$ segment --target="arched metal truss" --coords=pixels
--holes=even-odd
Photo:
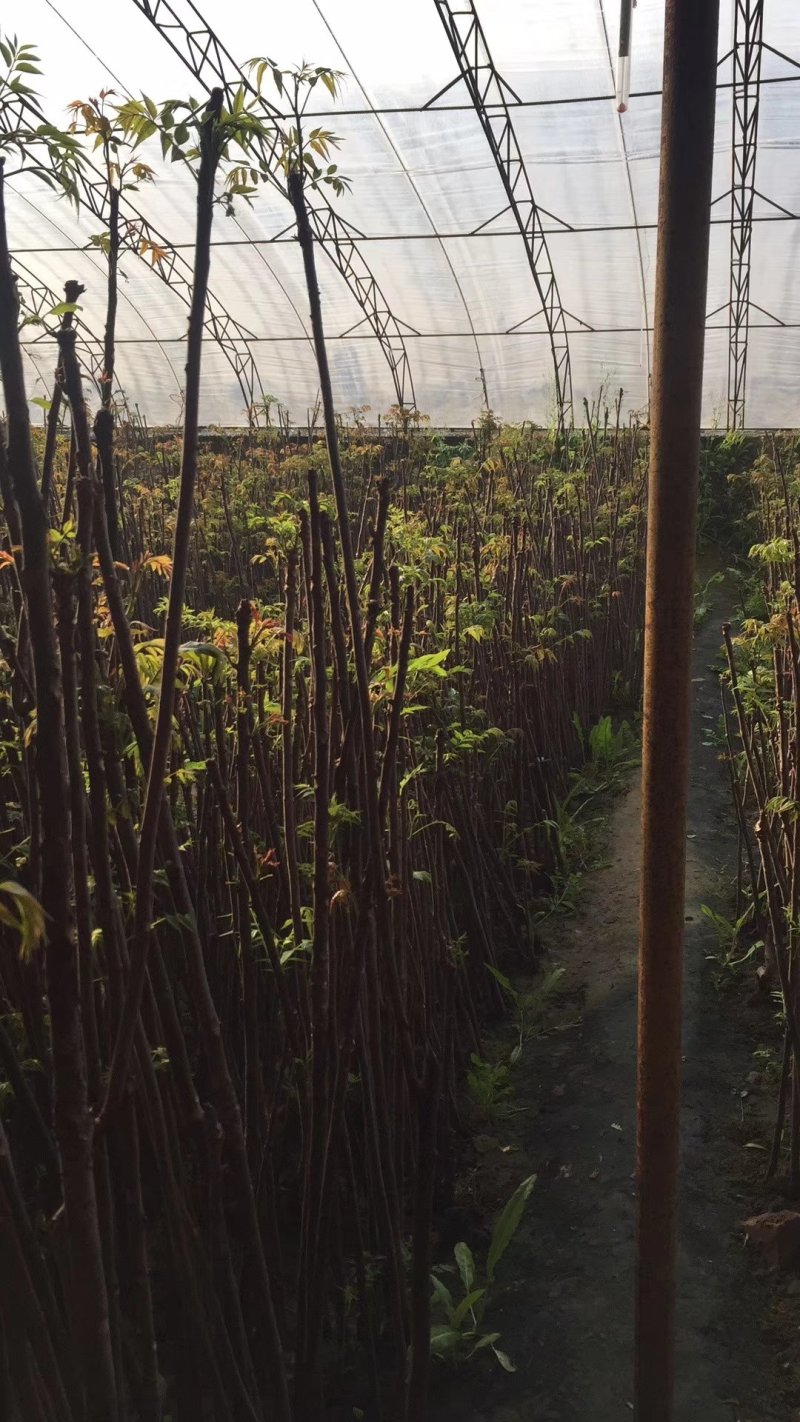
[[[763,0],[734,0],[734,35],[731,55],[733,63],[733,110],[731,204],[731,253],[728,374],[728,429],[744,428],[750,305],[751,251],[757,151],[761,68],[763,41]]]
[[[58,294],[18,259],[12,256],[11,261],[12,270],[16,283],[23,319],[29,317],[38,322],[44,321],[48,314],[64,300]],[[104,365],[104,350],[103,341],[95,335],[80,316],[76,315],[73,324],[78,336],[79,348],[85,356],[86,370],[99,392]],[[50,355],[53,361],[57,361],[57,351],[54,342]],[[52,339],[52,333],[46,332],[47,339]]]
[[[125,194],[121,192],[119,206],[121,247],[138,255],[152,271],[174,291],[188,308],[191,303],[193,272],[190,262],[157,231]],[[253,334],[237,322],[213,293],[209,290],[204,325],[207,335],[217,343],[234,371],[247,411],[251,411],[263,389],[249,342],[253,339]],[[79,199],[106,229],[108,219],[108,184],[103,170],[86,158],[77,173]],[[10,132],[23,127],[27,119],[37,126],[48,121],[36,101],[22,94],[0,108],[0,128]],[[144,254],[149,251],[163,254],[156,261]]]
[[[380,345],[390,370],[398,403],[401,407],[415,408],[414,388],[403,330],[357,244],[362,234],[336,212],[320,194],[308,195],[309,217],[313,233],[323,250],[340,272]],[[133,0],[207,92],[217,85],[230,95],[241,85],[261,101],[268,116],[280,117],[277,110],[268,104],[240,68],[191,0]],[[272,183],[288,201],[287,189],[279,178],[274,145],[264,155]]]
[[[607,106],[615,100],[607,85],[596,92],[518,96],[495,69],[476,12],[484,0],[436,0],[436,8],[458,62],[450,82],[428,103],[371,104],[336,110],[381,121],[403,114],[441,113],[445,132],[452,114],[477,113],[509,197],[506,207],[478,225],[454,223],[451,231],[432,224],[431,234],[392,223],[392,231],[362,231],[343,221],[330,209],[313,212],[320,245],[342,266],[350,265],[347,285],[372,308],[372,320],[364,314],[350,330],[329,332],[331,342],[372,343],[380,333],[399,399],[409,352],[425,349],[425,342],[523,337],[548,342],[564,409],[569,410],[569,355],[585,335],[594,351],[598,337],[650,333],[650,327],[605,320],[590,326],[560,308],[550,254],[562,271],[560,242],[574,263],[574,238],[594,233],[643,233],[656,230],[652,216],[642,221],[634,208],[631,221],[611,221],[615,213],[584,211],[583,222],[562,221],[534,202],[520,147],[513,130],[515,112]],[[800,82],[800,61],[763,40],[763,0],[733,0],[733,44],[718,62],[729,67],[717,90],[730,90],[733,110],[731,178],[712,204],[712,225],[727,227],[726,299],[707,316],[707,329],[722,336],[723,366],[714,379],[727,379],[728,425],[743,427],[752,403],[755,371],[747,351],[750,331],[800,331],[792,310],[775,315],[752,300],[751,245],[754,231],[768,232],[765,223],[800,223],[800,214],[756,188],[756,145],[768,118],[775,132],[775,103],[768,114],[759,100]],[[522,233],[537,286],[536,314],[504,330],[497,321],[464,329],[457,321],[429,330],[395,323],[360,256],[370,245],[472,239],[517,241]],[[134,0],[138,8],[204,85],[221,84],[229,90],[242,82],[241,73],[191,0]],[[259,380],[250,354],[261,346],[309,340],[298,308],[302,335],[278,327],[255,335],[236,324],[212,297],[207,330],[212,338],[220,337],[248,405]],[[134,251],[145,237],[166,252],[154,269],[160,278],[190,290],[191,242],[178,243],[173,249],[130,204],[123,234]],[[231,248],[247,244],[258,252],[296,239],[288,215],[285,228],[253,238],[242,230],[216,239],[214,245]],[[105,173],[94,167],[82,179],[82,204],[104,220],[106,200]],[[57,231],[48,246],[36,234],[20,257],[35,264],[38,255],[72,252],[69,233]],[[181,383],[158,333],[151,328],[135,338],[121,330],[118,345],[160,347],[177,386]],[[264,156],[271,156],[274,187],[281,190],[276,137],[265,141]],[[32,328],[25,335],[33,360],[47,344]],[[778,59],[786,72],[762,72],[763,53]],[[331,110],[308,107],[307,121],[327,121]],[[31,106],[24,126],[33,128],[44,118],[38,106]],[[659,99],[661,89],[641,87],[631,98]],[[787,0],[776,0],[775,9],[784,15],[782,34],[792,10]],[[262,99],[266,112],[279,121],[288,117]],[[77,36],[98,63],[103,63],[87,41]],[[7,100],[0,112],[0,132],[9,107]],[[791,148],[791,135],[779,140],[779,147]],[[339,253],[331,253],[331,241],[339,240]]]
[[[527,258],[542,307],[549,337],[555,378],[558,422],[561,430],[571,426],[573,418],[573,399],[570,356],[566,320],[539,210],[515,132],[508,102],[509,87],[497,72],[473,0],[434,0],[466,86],[490,147],[508,199],[508,205],[524,241]]]

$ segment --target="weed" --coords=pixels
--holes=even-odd
[[[591,764],[606,773],[611,771],[629,767],[636,763],[637,758],[635,754],[636,738],[628,722],[623,720],[615,730],[610,715],[605,715],[590,729],[588,740]]]
[[[508,1057],[508,1066],[513,1067],[520,1061],[525,1043],[543,1034],[548,1007],[558,992],[565,970],[559,966],[551,965],[538,975],[533,985],[523,992],[516,990],[509,979],[492,965],[486,964],[487,968],[509,998],[515,1013],[515,1029],[517,1040]],[[489,1067],[488,1063],[483,1062],[482,1067]],[[473,1057],[472,1062],[481,1060]]]
[[[721,572],[715,572],[703,584],[699,579],[695,579],[693,622],[694,629],[697,630],[703,625],[710,613],[711,605],[710,590],[724,581],[725,574]]]
[[[701,904],[701,914],[712,925],[717,937],[717,950],[706,955],[708,961],[715,962],[726,976],[736,975],[741,968],[753,958],[756,953],[764,947],[763,939],[756,939],[741,953],[741,935],[754,916],[754,906],[752,901],[738,919],[729,919],[706,904]]]
[[[496,1121],[503,1118],[507,1111],[509,1099],[512,1093],[512,1086],[509,1077],[509,1065],[505,1063],[492,1063],[473,1053],[470,1057],[470,1066],[467,1073],[467,1087],[473,1105],[477,1113],[487,1121]]]
[[[455,1266],[443,1266],[432,1275],[432,1309],[442,1317],[431,1325],[431,1351],[433,1356],[452,1364],[463,1365],[479,1353],[490,1349],[502,1368],[509,1372],[516,1371],[515,1366],[506,1352],[498,1347],[500,1332],[483,1330],[483,1318],[495,1284],[495,1270],[517,1231],[528,1199],[536,1181],[536,1175],[530,1175],[518,1186],[495,1222],[483,1272],[480,1272],[472,1251],[464,1241],[454,1247]],[[440,1277],[442,1272],[457,1273],[462,1292],[458,1300]]]

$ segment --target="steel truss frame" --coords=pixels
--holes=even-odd
[[[43,282],[28,268],[12,255],[11,264],[19,297],[21,310],[38,322],[42,322],[49,312],[63,301],[50,286]],[[103,354],[103,343],[77,315],[74,320],[74,327],[87,357],[87,362],[91,378],[99,390],[104,365]],[[57,352],[54,344],[52,355],[57,363]]]
[[[193,270],[190,262],[168,242],[141,213],[125,194],[121,192],[119,206],[121,247],[134,253],[180,298],[188,309],[191,304]],[[263,388],[249,343],[255,335],[234,319],[215,295],[209,290],[204,325],[207,335],[219,345],[236,375],[249,417],[259,395],[263,395]],[[84,160],[76,175],[79,199],[105,228],[108,218],[108,183],[102,170],[89,159]],[[19,96],[0,110],[0,126],[10,132],[23,127],[28,118],[38,125],[48,122],[37,102],[26,96]],[[145,256],[145,249],[163,252],[162,258],[153,262]]]
[[[514,128],[508,101],[509,88],[496,69],[473,0],[434,0],[469,94],[491,150],[507,196],[509,206],[524,241],[527,258],[541,303],[548,332],[555,376],[558,424],[561,432],[570,427],[573,421],[573,398],[570,353],[565,317],[540,213]]]
[[[380,344],[391,373],[398,405],[404,408],[416,409],[413,381],[403,331],[358,245],[361,233],[335,211],[321,193],[308,195],[309,218],[315,238],[342,276]],[[138,9],[144,14],[208,93],[215,86],[222,87],[229,97],[241,86],[260,101],[269,117],[281,119],[279,111],[267,102],[240,68],[191,0],[132,0]],[[287,189],[278,176],[276,132],[275,141],[263,154],[272,183],[288,201]]]
[[[733,109],[731,203],[731,261],[729,307],[728,408],[728,429],[744,429],[750,306],[751,253],[760,96],[761,63],[763,46],[763,0],[734,0],[734,36],[731,54],[733,65]]]

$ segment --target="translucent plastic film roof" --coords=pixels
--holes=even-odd
[[[657,215],[663,0],[640,0],[633,13],[630,108],[620,115],[615,98],[620,0],[475,0],[491,65],[478,76],[490,103],[482,124],[442,17],[472,4],[437,0],[196,0],[58,0],[4,0],[3,28],[38,47],[44,67],[40,104],[50,122],[66,124],[66,104],[105,88],[159,99],[203,94],[213,79],[203,33],[210,26],[236,66],[265,53],[285,68],[305,60],[345,71],[347,78],[335,107],[319,84],[312,105],[341,139],[340,166],[353,182],[350,193],[317,201],[322,236],[329,204],[340,219],[337,244],[326,239],[318,268],[338,408],[369,406],[372,419],[403,398],[441,427],[467,425],[487,403],[504,420],[551,420],[556,405],[557,365],[567,351],[576,423],[600,386],[625,387],[625,408],[644,408],[648,396]],[[732,54],[736,0],[722,0],[704,403],[704,423],[726,425],[729,414],[732,323],[745,343],[743,422],[750,427],[797,425],[800,358],[800,2],[768,0],[739,5],[738,53],[752,61],[746,88]],[[273,395],[303,424],[318,395],[307,299],[289,205],[277,188],[265,187],[232,218],[215,218],[211,289],[225,344],[205,347],[202,417],[206,423],[239,424],[246,418],[240,366],[247,363],[255,396]],[[173,421],[179,411],[187,311],[179,273],[191,270],[194,203],[192,175],[181,163],[160,165],[157,181],[131,197],[178,262],[178,278],[171,285],[131,250],[123,254],[118,333],[118,382],[152,423]],[[87,246],[99,223],[84,206],[78,215],[32,176],[11,183],[9,218],[12,247],[32,280],[61,292],[67,277],[84,282],[82,325],[100,337],[104,321],[104,261]],[[26,330],[31,395],[46,393],[54,354],[33,327]],[[744,142],[758,92],[756,167],[737,178],[733,147]],[[486,114],[512,167],[504,172],[486,132]],[[757,50],[744,51],[746,9]],[[180,53],[144,12],[154,10]],[[202,74],[194,77],[180,56],[189,54]]]

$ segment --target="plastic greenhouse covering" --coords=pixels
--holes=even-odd
[[[283,68],[307,61],[344,71],[347,77],[336,105],[318,84],[311,107],[342,140],[339,162],[353,189],[330,203],[358,234],[357,249],[383,294],[405,347],[415,406],[438,427],[462,427],[480,415],[485,403],[503,420],[552,420],[555,398],[553,364],[541,302],[501,178],[433,0],[292,0],[292,4],[235,0],[173,0],[175,11],[213,29],[237,64],[267,54]],[[513,129],[545,230],[568,335],[576,423],[601,386],[625,389],[624,409],[646,408],[651,355],[658,188],[663,0],[640,0],[633,13],[630,106],[620,115],[615,100],[620,0],[476,0],[495,70],[504,80]],[[752,427],[797,426],[800,359],[800,15],[799,0],[765,0],[752,237],[746,423]],[[272,187],[262,187],[251,206],[215,218],[211,287],[215,299],[244,329],[262,391],[276,397],[300,425],[316,403],[317,381],[301,262],[287,201]],[[107,88],[160,100],[204,91],[134,0],[5,0],[2,26],[38,48],[42,60],[41,105],[50,121],[65,124],[67,103]],[[135,252],[124,253],[118,326],[118,377],[127,398],[153,423],[174,422],[180,408],[187,309],[184,301]],[[8,197],[12,249],[34,278],[60,293],[68,277],[86,284],[81,320],[101,336],[104,322],[104,257],[86,247],[99,225],[89,210],[74,210],[29,174],[14,178]],[[732,0],[722,0],[703,422],[709,427],[726,421],[731,277]],[[398,401],[386,355],[340,271],[320,254],[318,264],[335,394],[341,412],[367,405],[369,422]],[[182,163],[163,166],[157,156],[158,179],[132,198],[160,235],[190,263],[194,212],[193,176]],[[210,425],[245,422],[244,398],[225,351],[208,342],[204,356],[202,419]],[[52,380],[53,344],[34,327],[25,330],[30,396],[45,394]]]

